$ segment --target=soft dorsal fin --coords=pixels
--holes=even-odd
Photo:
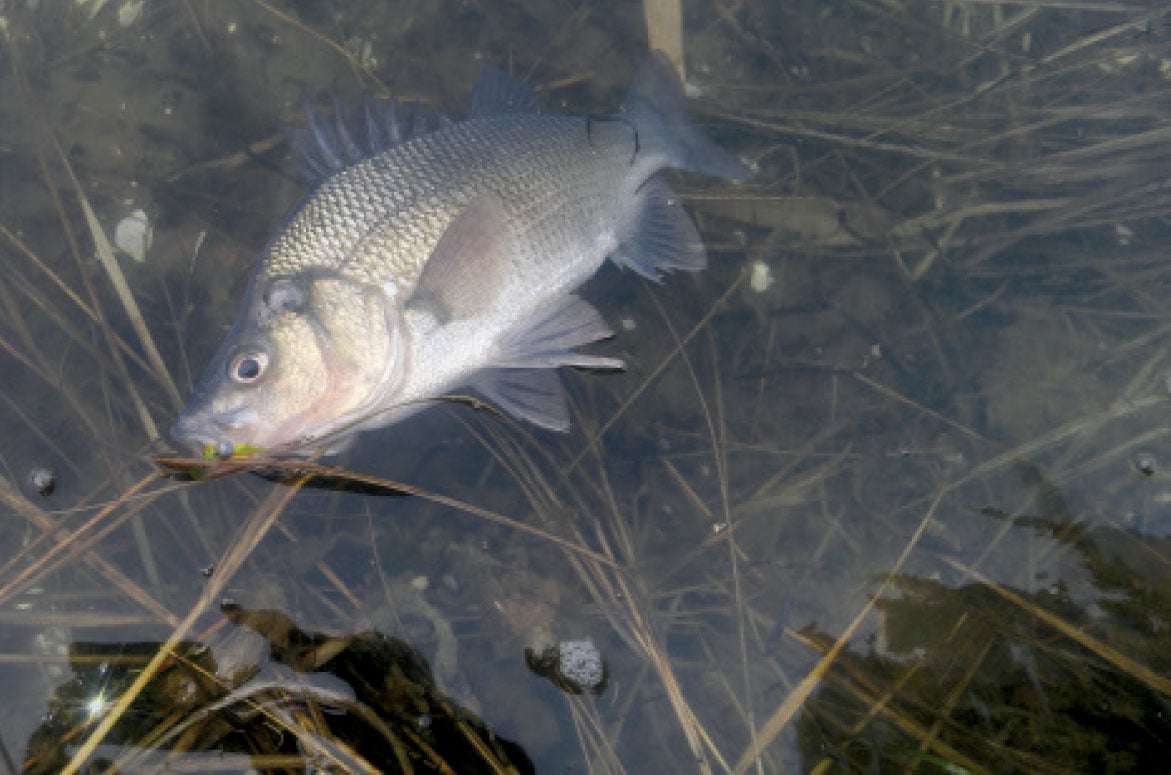
[[[453,218],[424,267],[408,306],[427,307],[440,322],[471,317],[496,301],[497,289],[508,278],[516,248],[503,207],[495,197],[485,195],[476,199]]]
[[[481,70],[479,77],[473,90],[468,113],[468,118],[476,118],[513,113],[541,113],[543,109],[539,99],[530,87],[498,67],[491,65],[484,65]]]

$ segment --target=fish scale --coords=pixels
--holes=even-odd
[[[441,132],[412,140],[346,169],[326,182],[274,243],[259,270],[262,276],[288,275],[309,269],[333,269],[360,281],[411,288],[448,224],[463,206],[480,195],[491,194],[504,204],[504,211],[525,237],[529,255],[516,258],[537,261],[556,254],[561,244],[582,239],[584,206],[605,202],[602,195],[633,153],[632,136],[625,126],[587,129],[586,119],[510,116],[455,125]],[[307,250],[306,245],[317,245],[325,249]]]
[[[364,120],[349,128],[340,113],[331,123],[310,111],[308,131],[294,139],[308,168],[325,174],[261,258],[238,317],[173,428],[176,441],[220,450],[244,447],[293,454],[339,451],[359,432],[400,422],[455,390],[474,388],[514,417],[557,431],[569,427],[568,410],[557,367],[616,368],[622,363],[577,349],[612,334],[597,310],[573,294],[607,259],[656,281],[672,270],[697,270],[706,263],[700,237],[659,171],[672,167],[733,179],[746,178],[744,165],[705,138],[688,118],[681,86],[663,55],[656,53],[642,66],[622,114],[602,119],[546,115],[529,89],[495,68],[485,68],[473,94],[471,115],[461,121],[407,132],[397,121],[393,103],[384,110],[366,103]]]

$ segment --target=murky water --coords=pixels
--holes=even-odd
[[[302,755],[343,772],[455,763],[461,773],[530,762],[540,772],[1122,771],[1160,761],[1167,742],[1171,448],[1167,442],[1168,130],[1171,49],[1166,11],[1155,5],[1090,11],[1046,5],[703,2],[685,4],[684,47],[700,122],[757,169],[750,184],[678,180],[710,249],[710,269],[653,287],[609,266],[583,291],[619,332],[595,351],[625,358],[625,374],[568,374],[576,421],[570,435],[539,433],[454,402],[362,439],[332,465],[380,480],[301,488],[244,473],[191,483],[158,478],[159,439],[232,317],[255,258],[304,191],[274,127],[297,120],[300,94],[390,94],[460,107],[482,62],[502,63],[534,85],[552,107],[582,114],[614,110],[647,44],[637,3],[72,3],[7,3],[0,73],[0,464],[0,742],[9,771],[57,772],[88,741],[124,772],[157,772],[163,759],[203,772],[294,771]],[[578,682],[532,671],[525,651],[578,668]],[[605,660],[604,683],[580,657],[587,638]],[[41,466],[55,474],[55,491],[41,496],[30,475]],[[413,495],[389,495],[387,480],[410,486]]]

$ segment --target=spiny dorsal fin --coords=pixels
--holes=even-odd
[[[299,162],[306,177],[313,185],[351,165],[382,152],[398,144],[445,127],[454,122],[445,112],[415,102],[379,101],[367,94],[358,108],[347,108],[334,96],[332,114],[325,114],[317,109],[307,95],[302,95],[302,106],[306,121],[303,128],[279,125]],[[530,87],[494,65],[484,65],[473,91],[467,117],[476,118],[513,113],[539,113],[543,110],[539,99]]]
[[[513,113],[542,113],[543,109],[537,96],[530,87],[496,66],[486,64],[481,70],[478,80],[473,90],[468,112],[469,118],[476,118]]]
[[[350,166],[413,138],[439,129],[450,121],[442,112],[415,102],[402,103],[396,100],[379,101],[366,94],[360,106],[348,108],[333,96],[333,113],[320,112],[306,94],[301,98],[305,127],[279,126],[302,169],[303,174],[310,183],[316,184]]]

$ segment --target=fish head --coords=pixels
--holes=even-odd
[[[300,275],[254,281],[242,314],[216,352],[171,432],[176,443],[223,454],[242,449],[262,449],[273,453],[304,454],[335,451],[362,421],[379,412],[392,399],[403,380],[409,352],[409,334],[398,305],[382,289],[334,274]]]

